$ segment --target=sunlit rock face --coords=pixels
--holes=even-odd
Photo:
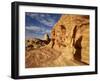
[[[62,15],[61,17],[51,30],[51,33],[50,38],[48,34],[45,34],[44,36],[44,40],[39,39],[35,38],[33,39],[29,39],[25,41],[26,45],[25,43],[26,48],[25,55],[25,66],[26,68],[41,67],[52,67],[69,66],[74,66],[89,65],[89,59],[90,55],[89,50],[89,41],[90,43],[89,29],[90,25],[89,20],[89,16],[85,15],[75,15],[71,14],[73,15]]]
[[[59,21],[56,23],[51,32],[51,42],[49,44],[50,47],[55,49],[61,52],[65,55],[66,55],[67,59],[75,59],[79,61],[83,62],[87,64],[89,64],[89,26],[90,28],[89,23],[89,16],[85,15],[62,15]]]

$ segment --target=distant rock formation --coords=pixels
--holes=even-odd
[[[65,55],[69,58],[67,59],[75,59],[79,61],[81,61],[85,63],[89,64],[89,26],[90,28],[89,23],[89,16],[85,15],[62,15],[62,16],[58,22],[56,23],[51,32],[51,42],[49,43],[49,47],[50,47],[62,52],[62,53],[67,54]]]
[[[44,40],[48,41],[49,43],[50,41],[50,39],[48,34],[45,34],[44,36]]]
[[[32,39],[27,39],[25,42],[25,46],[27,51],[33,50],[37,48],[39,48],[48,44],[49,44],[50,40],[51,39],[43,40],[35,38]]]

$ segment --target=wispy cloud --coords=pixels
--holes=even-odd
[[[27,25],[26,30],[30,30],[38,32],[42,30],[38,27],[36,26],[28,26]]]
[[[50,31],[51,30],[43,28],[35,26],[27,26],[26,29],[26,31],[33,31],[33,33],[38,33],[43,34],[48,33],[49,35]]]
[[[27,13],[25,14],[33,18],[34,19],[35,19],[41,23],[46,25],[49,26],[53,26],[55,23],[56,22],[54,18],[56,17],[51,17],[52,14],[47,14],[41,13],[35,14],[37,13]],[[55,15],[54,14],[54,16],[55,16]]]
[[[40,38],[41,36],[42,38],[45,33],[46,33],[50,35],[50,32],[55,23],[57,22],[60,17],[60,15],[56,14],[52,14],[42,13],[38,13],[26,12],[26,16],[25,20],[26,18],[25,23],[25,27],[26,25],[25,29],[26,33],[24,34],[28,37],[29,36],[30,37],[34,37],[38,38],[39,37]]]
[[[48,26],[53,26],[55,22],[52,18],[45,19],[47,18],[43,19],[37,18],[38,21]]]

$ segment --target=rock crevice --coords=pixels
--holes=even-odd
[[[63,52],[61,53],[65,53],[69,58],[67,59],[75,59],[86,63],[89,64],[89,16],[87,15],[62,15],[62,16],[58,22],[56,23],[51,32],[51,41],[49,45],[53,48],[58,49],[56,50]]]

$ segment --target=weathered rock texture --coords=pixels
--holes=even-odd
[[[57,49],[57,50],[62,52],[63,54],[64,52],[67,57],[67,59],[75,59],[79,61],[81,61],[85,63],[89,64],[89,16],[85,15],[62,15],[62,16],[58,22],[56,23],[51,32],[51,41],[49,45],[51,47]]]
[[[49,43],[46,43],[49,37],[46,34],[45,37],[47,40],[30,40],[26,41],[26,43],[27,49],[29,49],[31,47],[35,48],[33,49],[27,50],[26,49],[25,60],[25,66],[26,68],[39,67],[47,67],[68,66],[73,66],[88,65],[89,63],[89,26],[89,16],[83,15],[62,15],[58,22],[55,25],[51,31],[51,38]]]

